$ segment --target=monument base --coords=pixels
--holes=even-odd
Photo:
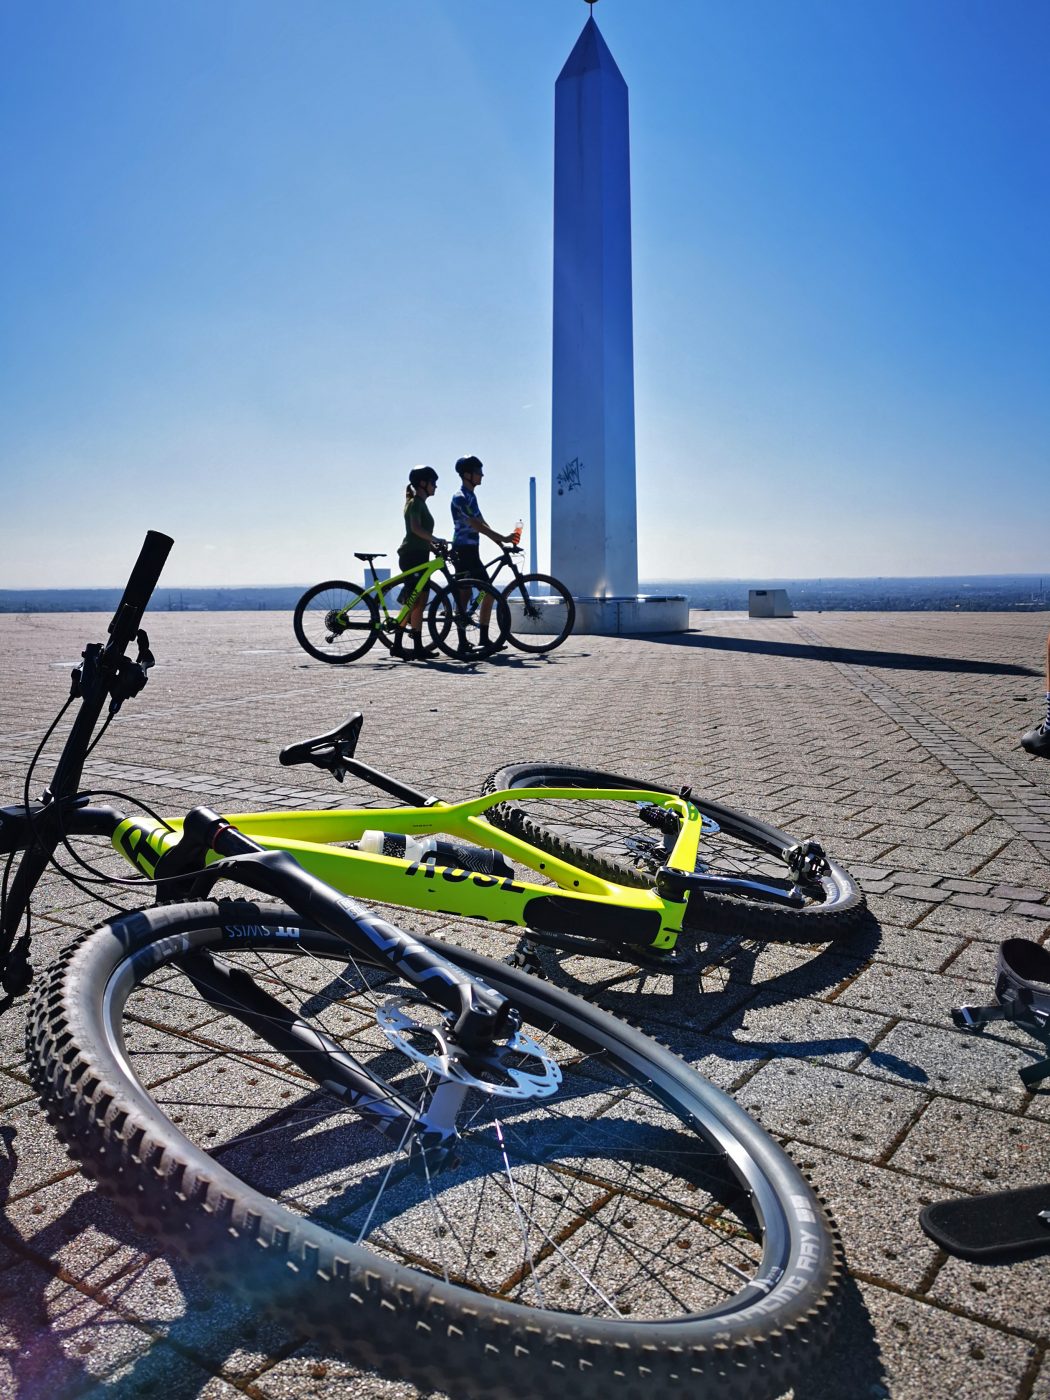
[[[641,595],[632,597],[575,598],[576,615],[573,633],[585,635],[628,635],[682,632],[688,630],[689,618],[688,599],[683,595],[660,596]],[[541,605],[541,615],[533,620],[524,618],[521,605],[511,601],[512,627],[516,630],[541,633],[554,631],[561,627],[561,617],[556,625],[548,624],[542,615],[543,598],[535,598],[534,602]]]

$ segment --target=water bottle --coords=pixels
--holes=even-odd
[[[507,878],[513,878],[513,867],[503,854],[491,848],[483,848],[443,837],[429,836],[418,838],[408,835],[366,829],[357,843],[358,849],[362,851],[417,863],[430,862],[437,866],[460,868],[471,872]]]
[[[524,522],[520,519],[516,522],[511,535],[511,544],[516,547],[520,542],[524,526]]]

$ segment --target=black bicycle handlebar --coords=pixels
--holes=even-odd
[[[0,814],[0,822],[12,836],[12,842],[3,841],[5,849],[23,849],[23,854],[0,909],[0,984],[12,995],[27,989],[31,976],[28,959],[29,929],[13,952],[14,939],[36,884],[46,869],[61,838],[70,803],[74,802],[93,734],[107,698],[111,700],[110,714],[145,685],[145,673],[152,661],[140,624],[174,540],[158,531],[148,531],[108,630],[110,641],[86,646],[82,664],[72,672],[72,695],[81,702],[42,803]],[[126,660],[125,651],[138,634],[139,656],[137,663]]]
[[[112,639],[110,646],[116,646],[122,652],[134,638],[174,542],[172,538],[162,533],[150,530],[146,535],[138,557],[130,575],[123,594],[108,628],[108,633]]]

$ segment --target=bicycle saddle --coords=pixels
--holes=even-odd
[[[346,722],[328,733],[286,746],[279,753],[279,761],[284,767],[307,763],[335,772],[342,762],[352,757],[356,749],[363,723],[362,712],[355,712]]]
[[[354,555],[355,558],[364,562],[370,562],[378,558],[382,558],[386,557],[386,553],[373,553],[355,552]]]

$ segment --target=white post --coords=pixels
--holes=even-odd
[[[555,162],[551,569],[580,598],[637,596],[637,561],[628,97],[627,86],[593,18],[589,18],[555,85]]]
[[[529,480],[530,543],[530,573],[538,573],[537,532],[536,479],[533,475]]]

